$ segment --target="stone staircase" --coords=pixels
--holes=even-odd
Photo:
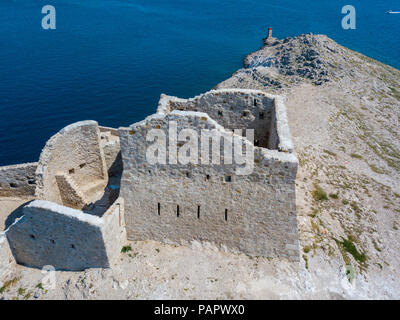
[[[55,176],[58,187],[59,188],[62,201],[65,206],[77,209],[83,208],[86,204],[90,203],[84,192],[82,192],[70,175],[60,173]]]

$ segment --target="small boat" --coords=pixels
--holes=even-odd
[[[385,13],[389,14],[400,14],[400,11],[394,11],[390,10]]]

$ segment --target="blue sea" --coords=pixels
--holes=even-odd
[[[81,0],[0,0],[0,165],[4,165],[37,160],[46,141],[64,126],[76,121],[90,119],[96,120],[102,125],[114,127],[125,126],[140,120],[155,111],[160,93],[185,97],[190,97],[208,90],[241,67],[244,56],[260,47],[269,27],[273,27],[274,36],[281,38],[305,33],[326,34],[341,44],[400,69],[400,14],[385,14],[387,10],[400,11],[400,0],[354,0],[350,1],[270,0]],[[342,30],[341,25],[341,8],[350,3],[356,8],[357,30]],[[56,30],[45,30],[41,28],[42,6],[52,4],[56,10]]]

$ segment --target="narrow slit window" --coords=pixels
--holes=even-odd
[[[226,222],[228,218],[228,209],[225,209],[225,215],[224,216]]]
[[[200,219],[200,206],[198,206],[197,215],[198,219]]]
[[[179,217],[180,213],[180,209],[178,204],[177,206],[177,217]]]
[[[158,203],[158,214],[160,217],[160,211],[161,207],[160,203]]]

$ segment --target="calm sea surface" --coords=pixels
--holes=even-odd
[[[159,95],[163,93],[185,97],[190,97],[206,91],[241,67],[245,55],[259,48],[269,26],[273,27],[275,36],[281,38],[310,32],[326,34],[341,44],[400,69],[400,14],[386,15],[387,10],[400,11],[400,0],[373,1],[369,0],[336,1],[286,0],[171,0],[167,1],[155,0],[0,0],[0,165],[4,165],[37,160],[41,150],[48,138],[66,125],[79,120],[93,119],[103,125],[115,127],[126,126],[142,119],[155,111]],[[346,30],[341,29],[341,7],[350,3],[357,8],[357,30]],[[55,5],[57,16],[57,30],[48,31],[41,29],[41,8],[47,4]]]

